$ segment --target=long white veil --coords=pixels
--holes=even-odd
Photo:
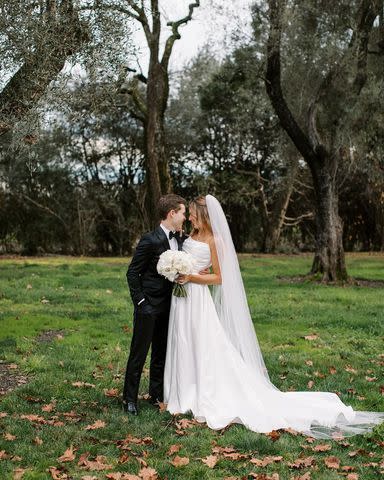
[[[205,197],[216,246],[221,273],[222,284],[214,287],[213,296],[219,319],[225,330],[228,338],[257,378],[264,383],[268,391],[283,395],[281,404],[283,409],[291,414],[308,415],[301,411],[302,399],[306,398],[309,403],[313,403],[313,420],[315,420],[321,405],[328,405],[333,410],[340,410],[341,414],[329,425],[319,424],[316,420],[306,434],[325,439],[340,435],[348,436],[370,432],[374,426],[384,422],[384,412],[355,411],[341,402],[336,394],[331,399],[324,397],[324,392],[281,392],[270,380],[258,342],[249,309],[236,253],[227,220],[219,202],[212,194]]]
[[[263,358],[252,321],[245,292],[237,256],[226,217],[218,200],[212,194],[205,197],[216,246],[222,279],[222,284],[213,287],[213,297],[219,318],[231,342],[241,355],[245,363],[249,365],[258,377],[265,380],[266,384],[272,388],[278,390],[271,382]]]

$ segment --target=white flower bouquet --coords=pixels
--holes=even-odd
[[[158,273],[168,279],[169,281],[174,282],[179,274],[186,275],[192,274],[195,262],[192,256],[184,251],[167,250],[161,254],[157,266]],[[180,297],[186,297],[187,295],[184,285],[175,283],[173,289],[173,295]]]

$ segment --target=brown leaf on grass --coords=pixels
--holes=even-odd
[[[89,454],[88,452],[81,455],[77,465],[86,470],[92,471],[96,471],[105,470],[113,468],[112,465],[106,463],[106,457],[101,455],[96,456],[95,460],[89,460],[88,458]]]
[[[4,418],[8,416],[9,415],[5,412],[0,412],[0,418]]]
[[[58,460],[60,462],[72,462],[75,458],[76,457],[75,452],[77,450],[72,447],[74,446],[70,446],[64,453],[64,454],[59,457]]]
[[[329,366],[329,373],[332,374],[332,375],[337,373],[337,369],[335,367],[331,366],[330,368]]]
[[[159,402],[158,404],[159,412],[162,413],[166,411],[167,409],[167,404],[163,402]]]
[[[41,445],[43,444],[43,440],[40,437],[36,436],[33,441],[34,444],[37,445]]]
[[[118,388],[112,388],[110,389],[104,389],[104,392],[105,396],[110,397],[117,397],[119,396],[119,392]]]
[[[316,441],[317,440],[313,437],[306,437],[306,439],[305,439],[308,443],[312,443]]]
[[[21,414],[20,419],[25,419],[31,422],[41,423],[42,424],[46,424],[47,422],[44,417],[38,415],[32,414],[28,414],[30,415],[22,415]]]
[[[307,472],[302,475],[297,476],[293,477],[293,480],[310,480],[311,478],[311,472]]]
[[[147,467],[148,465],[146,461],[143,458],[139,457],[135,457],[136,459],[139,463],[141,467]]]
[[[354,466],[349,466],[345,465],[347,466],[342,466],[341,469],[343,471],[350,472],[356,469],[355,468]]]
[[[175,444],[171,445],[167,452],[167,455],[170,456],[178,452],[179,452],[182,447],[182,445],[178,444]]]
[[[8,441],[13,441],[18,437],[9,433],[4,433],[3,436],[4,439]]]
[[[144,480],[157,480],[158,478],[158,474],[156,470],[152,468],[146,467],[147,468],[142,468],[139,472],[139,477]]]
[[[106,475],[106,478],[110,480],[141,480],[141,477],[131,474],[119,472],[115,472]]]
[[[275,441],[279,439],[281,435],[277,430],[272,430],[272,431],[265,434],[267,436],[273,441]]]
[[[132,443],[138,445],[148,445],[152,443],[153,443],[153,439],[151,437],[147,437],[141,438],[135,437],[129,434],[121,443],[123,444],[127,444]]]
[[[23,476],[27,469],[20,468],[16,468],[13,472],[13,480],[20,480]]]
[[[67,474],[60,469],[59,469],[55,467],[50,467],[48,470],[53,480],[65,480],[69,478]]]
[[[212,453],[219,454],[231,453],[235,453],[237,451],[232,447],[230,446],[226,447],[214,446],[212,449]]]
[[[356,473],[349,473],[346,478],[348,480],[357,480],[359,479],[359,475]]]
[[[223,453],[223,456],[226,458],[234,461],[246,459],[248,458],[248,455],[240,453],[241,452],[236,452],[232,453]]]
[[[365,379],[369,382],[373,382],[377,380],[377,377],[373,377],[365,376]]]
[[[176,422],[176,425],[178,429],[182,429],[191,428],[198,424],[199,423],[195,420],[191,420],[186,418],[183,418]]]
[[[184,466],[190,463],[188,462],[190,461],[188,457],[185,457],[175,456],[171,463],[173,466],[178,467]]]
[[[95,385],[90,383],[78,381],[76,382],[72,382],[72,386],[79,388],[84,387],[94,388],[97,386]]]
[[[84,428],[86,430],[94,430],[102,428],[104,428],[106,424],[105,423],[105,422],[101,420],[97,420],[91,425],[89,425]]]
[[[44,412],[52,412],[54,409],[56,405],[56,402],[52,402],[48,404],[42,406],[41,410]]]
[[[340,460],[338,457],[334,456],[332,456],[324,458],[324,462],[327,467],[333,469],[338,469],[340,466]]]
[[[87,475],[83,476],[82,475],[81,480],[97,480],[99,479],[95,476]]]
[[[203,463],[209,467],[210,468],[214,468],[217,463],[218,459],[218,457],[214,455],[210,455],[206,457],[201,459]]]
[[[313,366],[313,361],[311,360],[306,360],[305,363],[307,366]]]
[[[260,467],[264,467],[268,465],[272,464],[276,462],[280,462],[283,458],[282,456],[266,456],[261,460],[256,458],[252,458],[250,459],[250,463],[254,464]]]
[[[328,451],[332,449],[332,445],[328,444],[319,444],[313,447],[312,446],[312,450],[316,452],[323,452]]]
[[[247,478],[253,478],[257,480],[279,480],[280,478],[278,473],[272,473],[272,475],[261,473],[249,472]]]
[[[291,468],[299,469],[305,467],[309,467],[315,464],[315,458],[312,456],[308,456],[310,457],[305,457],[296,459],[293,463],[288,463],[287,465]]]
[[[0,453],[0,460],[8,458],[8,455],[5,450],[1,450]]]
[[[315,333],[312,334],[304,336],[304,340],[305,339],[310,341],[315,340],[319,338],[317,334]]]
[[[315,381],[311,380],[307,383],[307,388],[312,389],[313,385],[314,387],[314,382]]]

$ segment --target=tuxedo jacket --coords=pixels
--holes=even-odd
[[[169,299],[172,293],[173,284],[164,277],[158,274],[157,269],[157,265],[160,255],[165,251],[170,249],[169,241],[163,229],[159,225],[154,231],[144,234],[141,238],[137,246],[126,275],[131,296],[135,308],[144,297],[150,303],[155,306]],[[183,233],[181,237],[177,237],[178,247],[181,251],[183,241],[188,237]]]

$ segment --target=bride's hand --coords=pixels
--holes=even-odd
[[[190,276],[188,275],[184,275],[180,274],[175,281],[180,284],[182,285],[186,283],[190,280]]]
[[[199,271],[199,275],[203,275],[210,274],[210,267],[208,267],[203,270]]]

